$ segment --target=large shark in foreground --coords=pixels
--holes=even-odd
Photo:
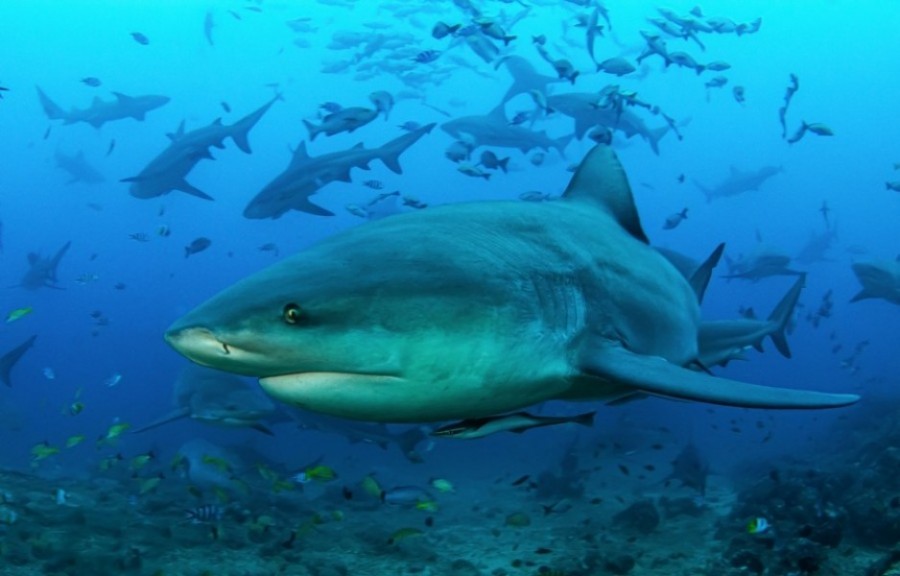
[[[613,401],[644,394],[738,406],[773,408],[827,408],[855,403],[859,396],[759,386],[712,376],[697,369],[700,318],[698,298],[688,281],[646,241],[624,171],[611,148],[598,145],[583,160],[561,200],[539,204],[513,201],[457,204],[390,217],[345,231],[230,287],[175,322],[166,333],[166,340],[189,359],[215,368],[259,377],[262,388],[275,398],[292,405],[345,418],[389,422],[417,422],[488,417],[552,399]]]
[[[887,260],[853,264],[851,268],[862,286],[861,290],[852,298],[851,303],[866,299],[882,299],[900,305],[900,255],[896,260],[892,261]]]

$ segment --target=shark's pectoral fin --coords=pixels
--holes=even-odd
[[[712,376],[675,365],[660,357],[638,355],[618,346],[607,346],[593,349],[582,358],[581,369],[588,374],[637,389],[646,393],[688,400],[743,407],[787,409],[812,409],[837,407],[852,404],[860,399],[856,394],[837,394],[759,386]]]

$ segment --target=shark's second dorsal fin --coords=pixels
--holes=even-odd
[[[612,148],[602,144],[594,147],[585,157],[576,171],[563,195],[564,199],[592,204],[614,217],[624,229],[637,239],[645,243],[649,242],[642,228],[629,184],[625,172]]]

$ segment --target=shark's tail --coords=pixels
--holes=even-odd
[[[252,153],[248,140],[248,136],[249,132],[275,102],[279,100],[284,100],[282,95],[279,92],[275,97],[255,111],[230,126],[231,130],[230,135],[235,144],[244,152],[248,154]]]
[[[572,140],[574,138],[574,134],[570,134],[556,139],[552,140],[551,147],[555,148],[558,152],[562,158],[566,159],[565,149]]]
[[[54,120],[64,120],[67,118],[68,114],[48,97],[38,86],[37,90],[42,108],[49,119]]]
[[[304,119],[303,122],[309,133],[310,141],[314,141],[316,137],[322,130],[319,126],[314,125],[313,123],[306,119]]]
[[[50,273],[48,279],[48,281],[54,284],[58,283],[57,270],[59,263],[71,245],[71,241],[69,241],[60,248],[51,261],[50,266]]]
[[[704,195],[706,197],[707,203],[711,202],[713,198],[713,190],[696,180],[693,180],[694,184]]]
[[[768,318],[769,323],[773,326],[772,330],[769,335],[777,350],[786,358],[791,358],[791,352],[788,345],[786,337],[786,331],[792,317],[794,309],[798,301],[800,293],[805,284],[805,274],[799,276],[793,285],[776,306]]]
[[[399,157],[402,153],[423,136],[431,131],[436,124],[432,123],[402,135],[386,143],[379,148],[376,155],[390,170],[398,174],[402,174],[402,169],[399,163]]]

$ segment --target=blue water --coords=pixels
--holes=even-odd
[[[185,362],[161,338],[168,324],[224,287],[315,241],[362,222],[343,208],[376,195],[362,180],[380,179],[385,191],[399,190],[431,205],[458,201],[516,198],[522,191],[541,190],[558,195],[571,177],[567,167],[578,162],[593,144],[574,140],[562,158],[553,150],[540,167],[516,150],[496,150],[512,157],[509,175],[494,174],[489,181],[463,176],[442,152],[453,140],[437,128],[401,157],[404,174],[395,175],[376,162],[370,172],[353,171],[353,182],[326,185],[312,200],[337,214],[329,219],[291,211],[278,220],[249,220],[241,216],[245,203],[288,165],[292,149],[307,137],[301,119],[315,119],[319,105],[327,101],[368,107],[368,93],[384,89],[396,95],[408,87],[387,71],[367,80],[354,80],[355,71],[324,75],[323,64],[351,58],[360,49],[337,51],[326,47],[334,31],[412,35],[414,50],[446,50],[433,69],[451,72],[443,83],[420,88],[428,103],[455,116],[484,113],[495,106],[511,81],[465,48],[430,36],[432,24],[468,19],[452,2],[354,2],[339,7],[314,2],[175,2],[4,1],[0,4],[0,220],[2,220],[2,313],[27,306],[34,312],[1,328],[0,349],[4,352],[35,333],[36,344],[15,368],[12,387],[0,390],[0,467],[30,469],[30,448],[43,440],[58,446],[75,433],[89,440],[38,465],[35,473],[73,478],[97,475],[97,464],[108,452],[92,442],[116,420],[141,425],[171,408],[172,383]],[[735,362],[716,373],[771,386],[793,386],[863,394],[863,406],[823,413],[745,411],[654,399],[600,410],[593,431],[559,428],[462,443],[438,442],[425,455],[425,465],[412,465],[393,449],[347,444],[340,437],[279,427],[275,438],[181,421],[155,432],[126,437],[114,449],[127,457],[152,449],[168,459],[184,441],[200,436],[221,444],[247,444],[290,468],[325,454],[333,466],[351,476],[377,468],[399,479],[422,483],[435,473],[487,482],[500,474],[527,474],[555,461],[576,437],[587,447],[615,438],[627,442],[658,426],[673,430],[676,444],[693,439],[723,471],[743,460],[761,460],[776,454],[811,455],[835,445],[842,413],[863,409],[868,398],[895,397],[899,363],[898,307],[878,299],[849,304],[859,286],[850,268],[852,261],[895,258],[900,251],[900,197],[883,184],[899,178],[896,54],[900,54],[899,7],[892,2],[720,2],[702,8],[707,16],[728,16],[737,22],[763,20],[755,35],[702,34],[707,49],[670,37],[669,50],[686,50],[700,61],[724,60],[732,65],[725,88],[704,88],[704,82],[718,73],[664,67],[658,57],[649,57],[636,75],[639,79],[596,74],[583,46],[583,31],[574,28],[563,42],[563,28],[586,10],[565,2],[526,2],[531,12],[514,27],[509,53],[528,57],[543,74],[555,74],[533,49],[532,35],[546,34],[550,50],[584,71],[575,85],[553,85],[553,93],[599,90],[611,82],[636,91],[678,122],[683,141],[669,134],[656,156],[639,136],[614,142],[631,182],[645,229],[653,242],[702,259],[719,241],[733,257],[764,244],[795,256],[811,235],[827,229],[819,208],[824,200],[838,233],[826,261],[800,266],[810,274],[790,342],[793,359],[781,358],[767,341],[765,354],[749,351],[747,362]],[[216,199],[211,203],[176,191],[147,201],[130,196],[120,179],[135,175],[170,142],[165,136],[184,121],[188,130],[222,117],[231,123],[272,99],[277,87],[283,96],[250,133],[251,156],[228,144],[200,163],[187,180]],[[96,128],[46,118],[34,89],[38,86],[66,111],[112,93],[165,95],[172,99],[141,122],[127,118]],[[736,318],[740,306],[766,314],[794,280],[782,276],[754,283],[714,278],[703,307],[704,318]],[[388,123],[381,118],[355,132],[307,143],[312,155],[349,148],[359,141],[373,147],[401,134],[402,121],[443,122],[449,118],[413,99],[398,99]],[[597,41],[598,60],[622,54],[632,62],[644,45],[638,31],[659,14],[651,2],[608,3],[614,31]],[[715,183],[728,175],[730,166],[751,169],[773,164],[785,170],[756,191],[708,203],[693,182]],[[29,251],[49,256],[68,240],[73,243],[59,268],[59,289],[28,291],[16,286],[26,270]],[[809,134],[793,146],[782,139],[777,115],[791,72],[801,80],[788,114],[788,134],[803,120],[828,124],[832,137]],[[66,183],[70,177],[55,165],[55,152],[78,153],[101,172],[106,180],[98,184]],[[805,318],[832,289],[834,314],[815,328]],[[563,116],[536,123],[554,137],[571,133],[572,122]],[[520,3],[480,2],[486,15],[512,15],[523,9]],[[840,366],[858,342],[869,341],[855,373]],[[200,235],[213,240],[210,249],[186,259],[183,248]],[[688,207],[688,219],[673,231],[661,229],[666,216]],[[284,23],[307,16],[316,31],[296,34]],[[509,114],[534,107],[527,96],[520,96],[506,107]],[[483,74],[467,71],[445,58],[452,53],[466,59]],[[202,33],[206,12],[214,14],[211,46]],[[78,393],[86,406],[76,417],[66,412]],[[687,13],[693,2],[668,2],[676,12]],[[258,249],[274,241],[281,251],[278,257]],[[554,406],[556,413],[574,413],[584,406]],[[90,316],[96,310],[110,320],[100,327]],[[747,97],[739,104],[731,88],[741,85]],[[99,77],[101,87],[85,86],[82,77]],[[374,32],[364,23],[381,22],[392,27]],[[117,373],[122,379],[114,388],[103,383]],[[142,32],[148,45],[134,41],[131,32]],[[133,240],[131,234],[147,234],[147,243]],[[367,61],[377,66],[388,50]],[[157,234],[160,225],[171,229],[168,237]]]

